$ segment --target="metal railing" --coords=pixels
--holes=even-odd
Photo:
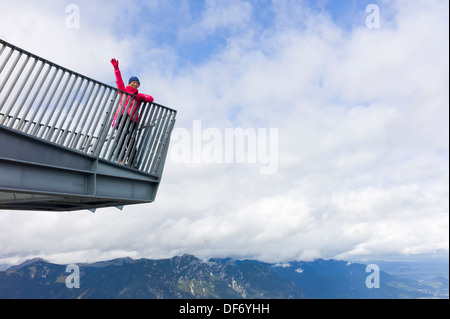
[[[0,39],[0,125],[10,128],[65,147],[139,170],[160,177],[164,163],[160,164],[167,149],[171,132],[175,123],[176,111],[156,103],[137,103],[132,95],[62,67],[8,43]],[[139,116],[134,118],[125,115],[132,114],[136,111]]]

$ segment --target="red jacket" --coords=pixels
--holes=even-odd
[[[126,95],[123,96],[115,115],[113,122],[113,127],[119,114],[121,109],[124,114],[125,110],[128,106],[128,115],[131,115],[132,120],[137,122],[139,115],[137,112],[139,106],[141,102],[147,102],[152,103],[154,100],[152,96],[144,94],[139,93],[137,89],[134,88],[129,85],[125,87],[120,70],[117,68],[115,71],[116,80],[117,88],[128,93],[132,94],[136,94],[136,96],[131,103],[131,105],[128,105],[129,100],[130,97],[127,96],[126,102],[125,100]]]

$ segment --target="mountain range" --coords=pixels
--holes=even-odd
[[[87,264],[67,265],[54,264],[39,258],[30,260],[0,272],[0,299],[169,299],[399,299],[426,298],[448,298],[449,279],[439,276],[425,281],[421,281],[395,276],[381,270],[376,274],[363,264],[343,261],[318,259],[310,262],[297,261],[280,264],[265,263],[253,260],[217,259],[202,260],[189,254],[161,260],[123,258]],[[373,284],[376,278],[379,285]]]

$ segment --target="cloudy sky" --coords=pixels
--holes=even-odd
[[[202,258],[219,257],[248,258],[271,262],[320,258],[358,259],[421,254],[449,254],[449,2],[445,0],[230,0],[64,1],[0,0],[0,38],[56,63],[114,86],[114,75],[109,59],[118,58],[124,78],[137,74],[141,80],[140,92],[153,95],[156,102],[178,110],[177,122],[156,203],[125,207],[122,212],[114,208],[66,213],[0,211],[0,264],[15,264],[29,258],[41,257],[57,263],[88,262],[127,256],[134,258],[165,258],[188,253]],[[227,132],[241,129],[255,137],[240,149],[226,140]]]

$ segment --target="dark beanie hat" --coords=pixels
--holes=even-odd
[[[129,83],[130,83],[134,81],[138,82],[140,85],[140,83],[139,79],[135,76],[132,76],[129,80],[128,84]]]

